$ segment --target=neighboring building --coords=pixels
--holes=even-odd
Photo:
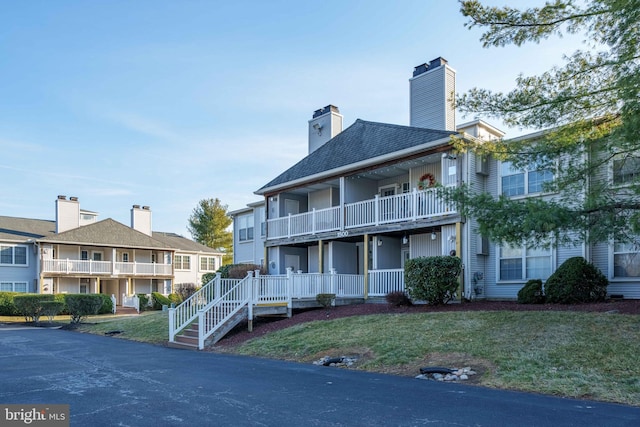
[[[265,208],[267,229],[263,256],[257,239],[251,240],[251,248],[237,257],[236,261],[261,263],[264,258],[270,274],[283,274],[287,268],[308,273],[336,271],[340,273],[365,275],[374,270],[402,270],[405,260],[413,257],[454,254],[462,259],[464,267],[462,278],[464,297],[471,298],[516,299],[518,290],[530,279],[539,278],[544,280],[565,260],[574,256],[582,256],[594,263],[610,280],[609,293],[622,295],[626,298],[640,298],[639,248],[615,243],[572,247],[556,246],[547,250],[503,247],[478,235],[475,221],[462,216],[438,197],[432,185],[457,186],[465,183],[478,190],[517,198],[549,196],[542,193],[543,182],[553,179],[553,171],[537,170],[520,171],[496,160],[479,158],[472,154],[453,154],[449,135],[456,133],[467,138],[501,138],[504,133],[480,119],[456,126],[454,111],[449,100],[455,89],[455,72],[443,58],[416,67],[410,82],[410,127],[359,120],[342,131],[342,118],[337,107],[331,105],[316,111],[309,123],[309,155],[255,192],[265,200],[234,212],[234,253],[242,243],[242,218],[256,222],[257,209]],[[615,183],[623,179],[609,172],[608,179]],[[636,164],[635,174],[640,171],[640,164]]]
[[[153,232],[152,237],[175,250],[173,265],[174,265],[174,285],[193,283],[197,286],[201,286],[203,275],[216,272],[221,267],[222,263],[223,253],[194,241],[174,233],[160,232]]]
[[[229,215],[233,220],[233,264],[251,264],[264,265],[265,254],[266,224],[265,201],[262,201],[250,204],[245,208],[230,212]]]
[[[56,220],[52,221],[0,216],[0,291],[10,291],[40,293],[101,293],[115,295],[119,304],[123,295],[155,292],[170,294],[175,278],[196,283],[203,272],[197,265],[193,273],[183,276],[181,270],[174,271],[174,259],[194,258],[209,271],[220,266],[221,254],[182,237],[168,233],[151,232],[152,216],[150,207],[134,205],[131,211],[131,227],[110,219],[97,221],[97,213],[80,209],[79,200],[74,197],[58,196],[56,203]]]

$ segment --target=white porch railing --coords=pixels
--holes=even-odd
[[[387,269],[385,270],[373,270],[369,271],[369,290],[368,294],[371,296],[380,297],[385,297],[388,293],[396,291],[405,291],[404,280],[404,269]]]
[[[172,274],[172,264],[125,262],[102,261],[86,260],[64,259],[44,259],[42,262],[42,272],[47,273],[80,274],[95,275],[133,275],[156,276],[154,275],[169,276]]]
[[[445,203],[442,198],[438,196],[438,189],[429,189],[421,191],[414,189],[413,192],[382,197],[346,204],[342,208],[340,206],[267,220],[267,239],[274,239],[305,235],[311,235],[321,232],[344,230],[354,228],[409,221],[456,213],[455,208],[452,204]]]
[[[140,301],[138,296],[136,295],[126,296],[128,295],[124,294],[122,296],[122,306],[124,307],[128,307],[135,308],[138,313],[140,312]]]
[[[327,293],[335,294],[337,298],[360,298],[384,296],[391,291],[404,291],[404,269],[374,270],[368,272],[369,288],[365,293],[365,276],[353,274],[338,274],[334,271],[328,274],[312,274],[294,273],[289,269],[286,275],[261,276],[250,271],[245,279],[221,279],[219,274],[211,281],[177,307],[169,309],[169,341],[174,342],[177,334],[197,318],[199,327],[198,336],[199,348],[203,350],[205,340],[220,328],[237,313],[246,306],[248,319],[253,320],[253,306],[275,304],[285,304],[292,309],[294,300],[315,299],[318,294]]]

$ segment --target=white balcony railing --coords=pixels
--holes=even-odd
[[[44,259],[42,262],[42,273],[80,274],[93,275],[114,275],[137,276],[168,276],[172,275],[172,264],[128,262],[98,261],[90,260],[58,259]]]
[[[354,228],[411,221],[456,213],[454,206],[445,202],[437,193],[437,189],[431,189],[420,191],[414,190],[414,192],[382,197],[346,204],[343,208],[339,206],[325,209],[312,211],[280,218],[271,219],[267,220],[267,239],[287,238],[296,236],[311,235],[322,232],[346,230]]]

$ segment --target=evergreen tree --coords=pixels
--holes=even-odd
[[[457,149],[512,162],[514,167],[554,171],[554,180],[546,184],[545,190],[554,196],[520,201],[501,196],[497,198],[465,186],[449,194],[465,214],[477,218],[481,234],[495,240],[515,244],[530,243],[549,244],[551,234],[557,243],[586,241],[601,242],[614,238],[619,241],[638,243],[640,228],[640,56],[638,44],[640,36],[640,0],[595,0],[580,2],[569,0],[547,1],[544,6],[524,9],[483,6],[480,1],[460,1],[462,14],[469,19],[467,27],[482,27],[485,31],[481,37],[484,47],[512,45],[521,46],[530,42],[538,43],[554,36],[576,34],[583,38],[585,49],[564,57],[565,66],[552,68],[538,76],[519,76],[512,91],[503,94],[478,87],[456,97],[456,106],[461,112],[501,119],[508,125],[526,128],[546,129],[534,138],[524,140],[472,141],[453,138]],[[624,178],[624,186],[610,185],[611,164]]]
[[[229,258],[232,256],[233,234],[229,230],[232,220],[227,214],[228,206],[222,204],[218,198],[213,199],[204,199],[200,201],[190,217],[187,228],[194,240],[206,246],[225,252],[223,264],[230,262]]]

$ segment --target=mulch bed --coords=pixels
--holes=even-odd
[[[610,312],[622,314],[640,314],[640,300],[610,300],[602,303],[578,304],[567,305],[557,304],[519,304],[513,301],[478,301],[449,304],[442,306],[436,306],[420,305],[395,307],[385,303],[372,303],[333,307],[328,309],[320,308],[296,311],[291,318],[264,318],[254,319],[253,332],[248,332],[246,323],[239,325],[213,347],[213,351],[224,351],[232,348],[249,339],[259,337],[271,332],[309,321],[329,320],[352,316],[375,314],[387,314],[410,313],[467,311],[569,311],[592,312]]]

